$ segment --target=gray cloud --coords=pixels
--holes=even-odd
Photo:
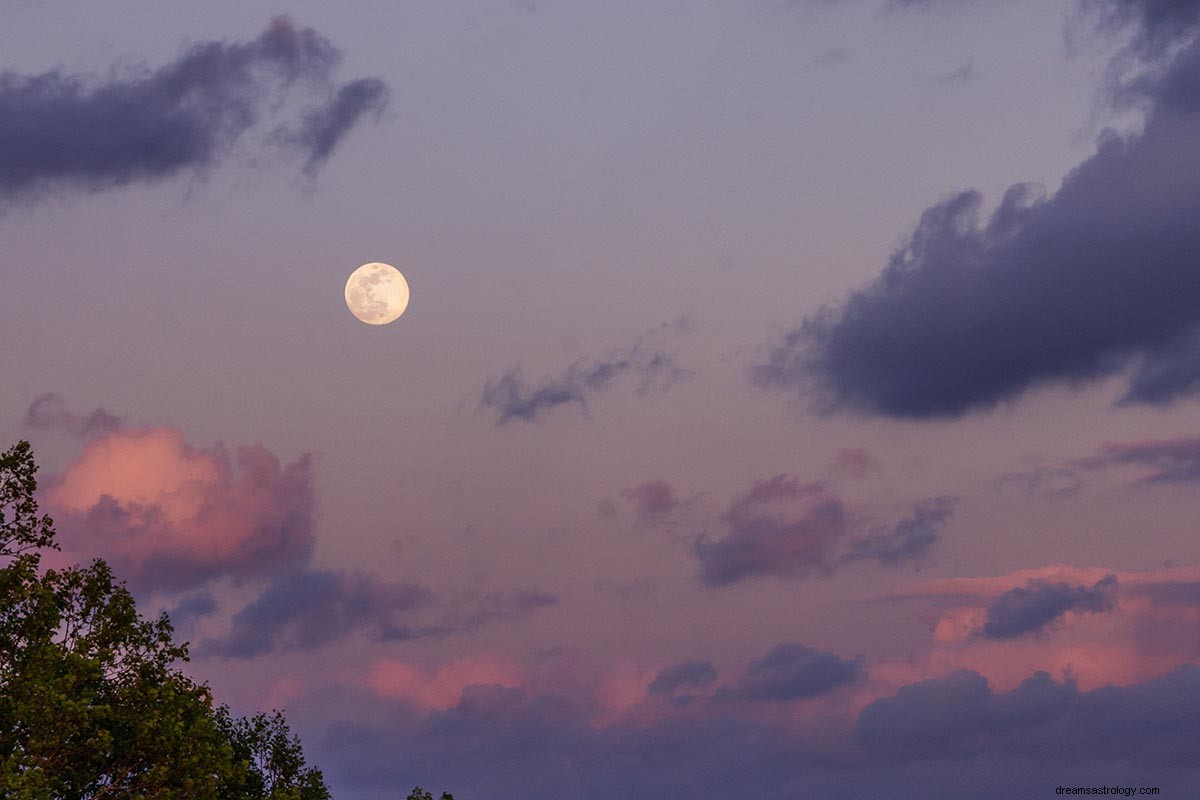
[[[648,693],[656,695],[670,695],[682,688],[702,689],[712,684],[716,679],[718,674],[711,662],[704,660],[690,660],[665,668],[659,672],[648,688]]]
[[[749,665],[732,691],[734,696],[744,699],[759,701],[788,701],[808,698],[827,693],[841,686],[860,680],[864,675],[863,658],[845,659],[830,653],[819,651],[798,643],[784,643],[775,647],[762,658]]]
[[[281,16],[259,38],[246,42],[211,42],[190,46],[177,60],[159,68],[101,82],[56,71],[30,76],[7,73],[0,75],[0,197],[18,198],[40,190],[69,186],[97,190],[160,179],[214,165],[244,133],[291,88],[299,87],[310,93],[327,87],[340,55],[330,42],[312,29],[298,28]],[[379,81],[359,80],[339,88],[328,103],[309,112],[295,141],[305,151],[310,171],[322,162],[365,110],[381,108],[385,94]]]
[[[35,430],[50,430],[82,437],[110,433],[121,428],[123,424],[122,419],[102,408],[97,408],[86,414],[77,414],[69,411],[63,398],[55,393],[45,393],[34,399],[28,408],[23,422],[25,426]]]
[[[748,491],[734,500],[720,518],[725,533],[718,539],[705,534],[696,540],[694,552],[700,562],[702,582],[715,588],[758,576],[797,577],[833,573],[840,564],[866,561],[888,566],[925,557],[953,512],[953,498],[935,498],[917,503],[910,515],[892,527],[870,527],[821,483],[802,483],[794,477],[783,475],[755,482]]]
[[[589,412],[589,401],[613,387],[617,380],[629,376],[635,380],[637,393],[643,395],[655,391],[664,391],[692,374],[677,363],[675,358],[653,344],[659,334],[683,331],[690,324],[685,320],[662,327],[640,338],[631,345],[610,350],[598,358],[576,360],[560,376],[544,378],[536,389],[527,384],[519,367],[513,368],[499,377],[488,380],[482,390],[480,406],[495,413],[497,426],[516,421],[534,423],[549,411],[561,406],[576,406],[586,417]]]
[[[1194,341],[1200,334],[1200,175],[1195,144],[1200,127],[1200,42],[1181,50],[1168,70],[1136,87],[1152,104],[1142,133],[1123,138],[1110,133],[1102,137],[1096,153],[1069,174],[1058,192],[1049,198],[1026,185],[1013,186],[985,225],[979,222],[980,195],[964,191],[928,209],[905,247],[895,253],[881,276],[837,307],[824,309],[775,342],[752,373],[759,386],[801,392],[823,411],[848,410],[893,417],[943,418],[991,408],[1039,386],[1060,383],[1077,386],[1134,367],[1123,403],[1170,402],[1197,390]]]
[[[1114,607],[1113,594],[1117,585],[1115,576],[1109,575],[1090,587],[1034,580],[1025,587],[1020,587],[1007,591],[990,606],[981,633],[984,637],[994,639],[1012,639],[1041,630],[1069,611],[1097,613],[1108,611]]]

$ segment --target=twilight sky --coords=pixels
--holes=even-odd
[[[241,713],[282,707],[340,798],[383,800],[418,782],[476,800],[1038,796],[1061,786],[1155,786],[1181,794],[1200,782],[1200,499],[1200,0],[503,0],[166,4],[137,0],[0,0],[0,320],[0,434],[32,440],[66,561],[108,558],[149,611],[167,610],[194,653],[189,670]],[[348,273],[376,259],[397,265],[413,289],[409,311],[392,326],[361,325],[341,300]]]

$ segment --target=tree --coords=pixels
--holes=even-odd
[[[416,786],[409,795],[406,800],[435,800],[431,793],[423,790],[420,786]],[[443,792],[440,797],[440,800],[454,800],[453,796],[447,792]]]
[[[270,715],[258,714],[248,718],[233,719],[223,705],[218,711],[221,728],[227,740],[231,742],[236,763],[247,765],[241,784],[228,787],[233,796],[250,800],[329,800],[330,794],[320,770],[306,765],[299,739],[291,735],[283,715],[277,710]]]
[[[320,770],[306,766],[299,741],[290,734],[281,713],[235,720],[224,706],[215,707],[208,687],[184,675],[176,665],[188,661],[187,645],[175,643],[167,615],[148,621],[138,614],[134,598],[102,560],[61,570],[40,570],[40,549],[56,547],[52,519],[38,515],[36,468],[28,442],[21,442],[0,456],[0,560],[0,622],[0,800],[87,800],[183,797],[204,800],[329,800]]]

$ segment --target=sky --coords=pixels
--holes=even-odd
[[[339,798],[393,799],[416,783],[473,800],[1040,796],[1060,787],[1159,787],[1169,797],[1200,781],[1200,503],[1200,3],[1196,0],[502,0],[166,4],[141,1],[0,0],[0,321],[0,434],[34,443],[42,508],[54,516],[63,548],[47,564],[107,559],[150,614],[166,610],[193,657],[185,669],[241,714],[280,708]],[[392,325],[362,325],[342,300],[348,274],[372,260],[396,265],[412,287],[409,309]]]

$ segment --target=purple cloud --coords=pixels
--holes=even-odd
[[[953,513],[953,498],[936,498],[917,503],[910,516],[891,527],[871,527],[821,483],[802,483],[795,477],[780,475],[755,482],[746,493],[736,498],[720,518],[725,533],[719,538],[701,534],[693,550],[701,565],[701,580],[714,588],[758,576],[804,577],[816,574],[832,574],[840,564],[866,561],[890,566],[924,557],[940,537],[940,532]]]
[[[260,37],[248,42],[211,42],[190,46],[177,60],[159,68],[101,82],[56,71],[30,76],[7,73],[0,75],[0,197],[19,198],[39,190],[67,187],[101,190],[140,181],[151,181],[214,165],[246,131],[293,86],[310,92],[327,86],[341,53],[325,38],[312,29],[295,27],[286,17],[276,17]],[[330,101],[309,111],[294,142],[305,151],[310,171],[326,159],[341,138],[365,111],[381,108],[387,94],[379,80],[358,80],[340,87]]]
[[[1012,639],[1041,630],[1068,612],[1098,613],[1108,611],[1114,607],[1113,594],[1117,584],[1116,577],[1109,575],[1091,586],[1073,586],[1064,582],[1031,581],[1026,587],[1019,587],[1007,591],[988,608],[986,620],[981,630],[983,637],[994,639]]]
[[[1081,385],[1133,368],[1121,403],[1166,403],[1200,391],[1200,230],[1193,222],[1200,213],[1200,180],[1195,143],[1200,130],[1200,41],[1183,48],[1164,72],[1146,77],[1131,87],[1151,104],[1143,131],[1126,137],[1105,133],[1094,155],[1074,169],[1052,197],[1024,184],[1012,187],[986,223],[979,222],[981,198],[975,191],[960,192],[927,210],[906,245],[896,252],[880,276],[839,305],[810,316],[771,347],[752,373],[756,385],[805,394],[822,411],[842,410],[902,418],[947,418],[987,409],[1048,384]]]
[[[740,678],[732,694],[743,699],[759,701],[788,701],[815,697],[864,678],[863,658],[845,659],[830,653],[818,651],[798,643],[784,643],[775,647],[762,658],[750,664]]]
[[[284,575],[275,581],[256,599],[233,616],[232,629],[226,636],[206,642],[201,649],[202,653],[247,659],[277,650],[312,650],[359,631],[367,631],[374,639],[382,641],[414,638],[421,633],[397,622],[397,615],[426,605],[432,599],[429,590],[418,585],[382,582],[368,576],[324,570],[305,569]]]

